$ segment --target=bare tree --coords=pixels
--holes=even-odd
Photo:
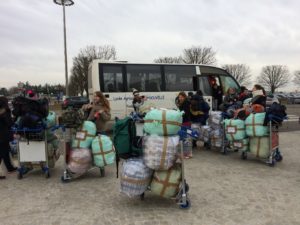
[[[300,70],[294,72],[294,77],[293,81],[296,85],[300,86]]]
[[[105,45],[101,46],[88,46],[85,48],[80,50],[79,54],[75,57],[73,59],[73,65],[71,71],[70,83],[69,87],[72,91],[72,93],[77,94],[83,95],[84,91],[88,94],[88,68],[90,63],[95,59],[112,60],[116,59],[116,51],[114,47],[115,46],[108,45]]]
[[[270,65],[262,68],[262,71],[259,77],[258,76],[258,81],[260,84],[264,86],[272,92],[270,93],[274,93],[276,89],[286,86],[290,80],[290,76],[289,71],[287,67],[283,65]]]
[[[224,69],[234,77],[238,82],[241,85],[247,86],[248,85],[251,83],[251,74],[250,67],[244,64],[226,64],[221,67]]]
[[[193,46],[190,48],[184,49],[183,52],[183,59],[184,63],[189,64],[204,64],[211,65],[216,64],[216,57],[215,59],[216,52],[210,47]]]
[[[180,57],[160,57],[154,60],[155,63],[162,63],[175,64],[179,64],[183,63],[183,61],[182,57],[178,56]]]

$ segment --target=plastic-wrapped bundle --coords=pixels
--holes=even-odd
[[[237,149],[242,151],[247,152],[249,149],[249,138],[244,138],[246,139],[234,141],[230,142],[231,148]]]
[[[178,192],[179,190],[179,186],[181,182],[181,169],[179,165],[175,165],[175,166],[171,168],[167,171],[155,171],[151,184],[151,192],[162,197],[167,198],[171,198],[175,196]]]
[[[61,149],[58,148],[59,143],[58,139],[54,139],[53,141],[49,142],[48,142],[47,146],[48,160],[48,164],[49,168],[53,168],[55,167],[55,163],[59,158],[61,154],[62,154]]]
[[[153,109],[147,113],[144,119],[144,129],[146,133],[151,134],[161,135],[163,136],[176,135],[179,130],[182,123],[182,116],[183,112],[178,111],[174,110],[158,109]]]
[[[260,137],[268,135],[268,127],[263,125],[264,123],[266,113],[258,113],[254,114],[250,114],[245,121],[246,129],[246,134],[250,137]]]
[[[265,136],[267,137],[250,137],[250,140],[249,151],[257,157],[260,158],[265,158],[269,157],[270,153],[270,143],[269,136]],[[272,150],[275,150],[277,147],[278,149],[279,141],[279,137],[277,132],[272,132]]]
[[[210,113],[208,122],[211,127],[215,129],[219,129],[221,126],[223,120],[222,116],[222,112],[220,111],[211,111]]]
[[[211,127],[206,125],[207,126],[202,126],[200,127],[199,140],[206,142],[208,142],[210,140],[212,129]]]
[[[76,136],[75,137],[72,141],[72,147],[75,148],[90,148],[91,145],[94,138],[95,138],[96,132],[96,126],[93,122],[89,121],[84,121],[84,122],[80,128],[79,131],[76,132]]]
[[[146,136],[144,139],[144,161],[147,167],[148,167],[154,170],[167,170],[171,167],[172,167],[174,163],[176,160],[176,155],[178,150],[179,144],[179,136],[168,136],[170,137],[165,136],[149,135],[151,136]]]
[[[48,128],[50,128],[56,125],[56,113],[52,111],[51,110],[45,120],[46,126]]]
[[[192,130],[197,132],[200,137],[201,133],[200,135],[201,131],[201,124],[199,123],[193,123],[191,126],[191,128]]]
[[[110,164],[113,164],[115,160],[115,151],[114,151],[111,139],[108,136],[104,135],[100,135],[94,139],[92,143],[92,151],[94,163],[97,167],[103,167]]]
[[[211,140],[211,145],[215,147],[222,147],[223,131],[222,129],[215,129],[217,130],[213,130],[211,133],[210,142]]]
[[[144,193],[146,190],[151,181],[151,176],[152,178],[153,171],[147,167],[144,163],[142,158],[130,158],[123,162],[123,168],[121,174],[121,187],[120,191],[130,197],[138,196]]]
[[[91,166],[92,157],[91,154],[90,149],[86,148],[74,148],[76,149],[72,149],[70,153],[70,157],[68,165],[68,169],[73,173],[80,175],[85,173]]]
[[[243,120],[237,119],[226,119],[225,121],[224,119],[225,126],[225,130],[226,138],[230,141],[241,140],[245,138],[246,136],[245,126],[245,122]]]

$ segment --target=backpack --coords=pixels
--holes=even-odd
[[[84,119],[85,119],[83,114],[82,111],[73,109],[69,109],[62,113],[62,114],[60,118],[59,119],[59,124],[64,126],[67,128],[77,128],[83,123]]]
[[[118,164],[120,159],[126,159],[134,157],[137,157],[142,155],[142,138],[137,136],[136,134],[136,130],[135,123],[131,117],[126,117],[123,119],[116,119],[116,121],[113,127],[113,142],[115,149],[116,153],[117,171],[117,178],[118,176]]]
[[[269,107],[269,108],[266,113],[266,115],[264,123],[266,125],[268,122],[273,121],[271,122],[275,124],[273,125],[280,125],[283,121],[287,115],[286,110],[286,106],[279,104],[275,102]]]

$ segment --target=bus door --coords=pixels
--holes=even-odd
[[[99,68],[100,80],[100,87],[104,94],[107,99],[109,100],[111,109],[112,119],[116,117],[121,118],[125,117],[124,113],[126,109],[126,105],[124,89],[124,80],[123,71],[124,67],[123,65],[113,64],[104,64]]]
[[[212,89],[211,85],[209,81],[209,76],[205,75],[197,75],[199,76],[195,76],[193,79],[194,90],[197,91],[197,90],[201,90],[203,94],[203,97],[205,100],[209,105],[212,110],[213,108],[213,102]]]

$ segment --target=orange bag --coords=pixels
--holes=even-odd
[[[265,110],[264,106],[263,106],[259,104],[253,104],[251,107],[253,113],[260,113],[265,112]]]

